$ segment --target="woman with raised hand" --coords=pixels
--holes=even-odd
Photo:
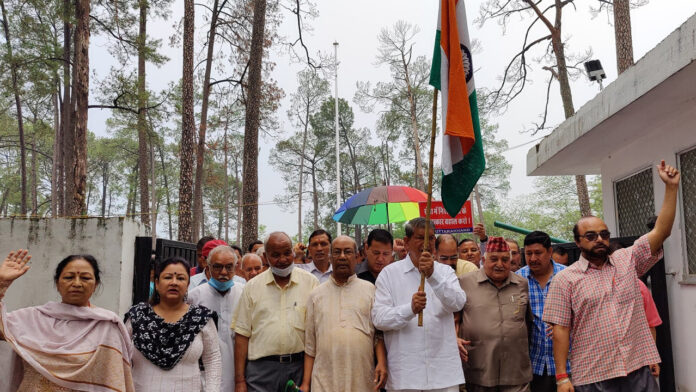
[[[202,306],[190,305],[185,302],[190,276],[190,266],[184,258],[172,257],[156,265],[154,279],[155,289],[149,304],[141,303],[133,306],[126,315],[126,327],[130,333],[136,350],[133,356],[133,377],[136,390],[141,391],[185,392],[196,391],[219,392],[221,382],[221,358],[216,327],[213,318],[213,312]],[[201,357],[205,370],[202,386],[199,359]]]
[[[89,300],[100,283],[100,270],[96,259],[89,255],[71,255],[62,260],[55,269],[54,282],[61,297],[61,302],[49,302],[44,305],[21,309],[7,313],[1,301],[0,338],[7,341],[23,362],[23,374],[13,378],[21,380],[18,391],[91,391],[95,392],[134,391],[131,375],[131,365],[132,345],[124,325],[115,313],[92,305]],[[27,250],[17,250],[9,253],[0,266],[0,300],[12,283],[30,269],[28,263],[31,258]]]

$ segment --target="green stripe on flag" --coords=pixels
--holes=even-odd
[[[468,154],[464,156],[462,160],[453,164],[453,172],[448,175],[443,175],[442,180],[441,197],[445,208],[450,216],[454,217],[469,197],[474,187],[485,169],[485,159],[480,128],[476,93],[474,91],[469,97],[470,108],[472,116],[475,138],[475,142]]]
[[[429,83],[431,85],[438,90],[441,91],[441,63],[442,59],[441,52],[441,31],[437,29],[436,33],[434,49],[433,58]]]

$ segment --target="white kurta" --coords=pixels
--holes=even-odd
[[[466,293],[462,290],[453,268],[435,261],[433,274],[426,280],[425,289],[427,304],[423,312],[424,318],[423,327],[417,327],[417,318],[411,308],[412,297],[420,283],[420,272],[416,269],[409,256],[404,259],[390,264],[381,271],[376,281],[375,301],[372,310],[372,320],[376,329],[383,331],[387,351],[388,369],[387,390],[413,389],[418,390],[435,390],[454,386],[464,383],[464,376],[457,346],[453,313],[462,309],[466,301]]]
[[[223,296],[209,284],[206,283],[192,289],[188,293],[188,303],[204,306],[218,314],[218,332],[220,347],[222,358],[222,384],[221,391],[234,391],[235,386],[234,373],[234,346],[233,342],[234,332],[231,328],[231,322],[240,299],[243,289],[243,285],[235,283],[233,287]]]

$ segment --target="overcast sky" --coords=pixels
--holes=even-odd
[[[376,38],[380,30],[402,19],[419,26],[421,31],[416,37],[415,54],[432,57],[438,2],[434,0],[355,0],[350,1],[316,0],[319,17],[310,22],[313,30],[304,37],[311,50],[333,53],[332,42],[339,41],[339,96],[351,102],[355,91],[356,81],[386,81],[389,77],[388,68],[374,65],[378,43]],[[524,145],[506,152],[505,157],[513,166],[511,177],[511,196],[531,192],[534,178],[526,176],[526,155],[534,140],[550,132],[531,134],[525,131],[542,114],[548,72],[540,69],[544,64],[532,63],[532,85],[502,114],[490,120],[499,125],[499,135],[508,140],[510,147]],[[519,49],[526,22],[518,17],[512,17],[505,30],[495,20],[480,26],[475,22],[483,0],[466,1],[470,35],[480,43],[480,51],[474,54],[475,78],[477,87],[495,88],[506,64]],[[607,74],[605,85],[616,79],[616,68],[612,16],[604,11],[593,18],[588,9],[599,4],[598,0],[576,1],[578,8],[564,7],[563,32],[568,44],[566,55],[592,50],[594,59],[600,59]],[[648,4],[631,11],[634,55],[636,61],[696,12],[696,0],[653,0]],[[275,140],[260,140],[259,173],[259,221],[271,230],[284,230],[294,236],[297,231],[297,214],[270,203],[285,187],[279,176],[268,163],[268,153]],[[183,15],[183,2],[175,1],[170,20],[157,22],[148,29],[151,34],[164,40],[163,52],[172,59],[158,70],[148,64],[148,86],[154,90],[160,90],[181,77],[181,48],[168,46],[168,37],[174,33],[173,26]],[[289,136],[293,131],[285,115],[290,95],[296,88],[296,74],[301,68],[279,50],[273,50],[270,57],[278,64],[273,75],[285,92],[286,98],[276,114],[284,134]],[[104,48],[104,41],[97,38],[91,42],[91,67],[98,77],[103,77],[113,63]],[[571,82],[575,108],[578,109],[598,92],[598,85],[582,77]],[[556,126],[563,118],[558,85],[552,85],[549,124]],[[106,135],[104,121],[110,116],[108,111],[91,110],[89,114],[89,129],[99,135]],[[357,126],[374,129],[377,115],[363,113],[353,104]],[[203,37],[203,8],[197,7],[197,35]],[[281,28],[280,33],[292,38],[295,33],[291,18]],[[549,33],[540,25],[533,37],[539,37]],[[196,50],[200,54],[202,42],[199,38]],[[535,58],[543,53],[537,50]]]

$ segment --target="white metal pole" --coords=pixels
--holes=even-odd
[[[338,42],[334,42],[334,57],[335,79],[335,132],[336,154],[336,209],[340,208],[341,203],[340,202],[341,198],[340,171],[339,138],[339,122],[338,118],[339,114],[338,103],[338,67],[337,54]],[[337,221],[337,235],[341,236],[341,223]]]

